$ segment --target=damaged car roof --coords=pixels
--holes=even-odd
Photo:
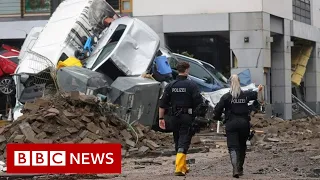
[[[103,34],[91,56],[90,56],[86,62],[86,67],[94,71],[95,71],[103,64],[110,59],[117,67],[127,75],[140,75],[146,71],[150,64],[153,60],[157,50],[159,49],[160,41],[159,37],[152,29],[139,19],[127,17],[122,17],[112,22],[109,28],[105,30],[102,34]]]

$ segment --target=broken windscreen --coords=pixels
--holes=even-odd
[[[172,69],[177,70],[176,67],[179,61],[173,56],[169,55],[171,56],[167,57],[168,61],[169,64]]]
[[[222,82],[225,83],[227,83],[228,79],[218,71],[216,69],[209,65],[205,63],[203,63],[204,67],[209,71],[217,78]]]
[[[113,51],[120,40],[126,28],[126,25],[120,24],[116,29],[110,38],[108,43],[104,46],[100,54],[92,67],[92,69],[96,69],[99,66],[101,66],[101,62],[102,63],[107,60],[112,51]]]

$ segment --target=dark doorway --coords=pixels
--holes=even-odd
[[[229,40],[223,37],[216,35],[187,35],[168,34],[166,37],[167,44],[172,51],[176,53],[183,54],[181,53],[186,52],[189,54],[193,55],[194,58],[207,62],[213,65],[216,69],[222,73],[227,77],[231,76],[230,75],[230,51]]]

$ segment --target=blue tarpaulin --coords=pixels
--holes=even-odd
[[[238,78],[239,76],[241,86],[246,86],[250,84],[251,84],[251,74],[249,69],[248,69],[244,71],[242,71],[242,72],[238,74]]]

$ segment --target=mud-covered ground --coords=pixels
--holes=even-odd
[[[278,142],[265,142],[260,135],[255,146],[252,146],[247,154],[246,162],[244,168],[246,173],[240,179],[294,179],[320,179],[320,158],[312,158],[320,155],[320,143],[319,139],[315,139],[298,141],[286,141],[282,140]],[[231,172],[232,168],[230,162],[225,142],[219,142],[218,148],[211,148],[209,153],[201,153],[189,154],[187,159],[195,159],[195,163],[190,165],[191,167],[191,172],[185,177],[176,177],[173,175],[174,169],[173,161],[175,160],[175,156],[169,157],[146,158],[138,159],[123,159],[123,165],[122,174],[117,176],[107,175],[100,175],[96,179],[109,179],[122,180],[126,179],[131,180],[166,180],[185,179],[196,180],[233,179]],[[91,177],[81,177],[77,176],[70,179],[88,179]],[[52,179],[69,179],[66,177],[61,177],[59,178],[49,178]],[[47,178],[36,178],[39,179],[49,179]],[[206,139],[211,137],[205,136]]]
[[[312,179],[320,179],[320,159],[316,160],[309,159],[312,157],[320,155],[319,147],[320,143],[318,139],[314,141],[304,141],[292,143],[278,142],[280,143],[271,143],[266,146],[253,146],[251,151],[247,153],[247,157],[245,165],[245,175],[241,179]],[[182,178],[173,176],[174,168],[173,161],[175,157],[165,158],[147,159],[155,163],[141,165],[134,165],[143,160],[126,160],[123,169],[123,175],[114,179],[150,179],[154,180],[169,179],[197,179],[201,180],[218,179],[231,179],[231,171],[232,169],[226,147],[224,147],[217,149],[213,149],[208,153],[189,154],[187,158],[194,158],[196,163],[191,165],[191,172],[187,176]]]
[[[284,121],[280,119],[266,119],[256,116],[251,123],[257,126],[254,129],[263,131],[260,133],[256,133],[255,137],[252,141],[252,145],[247,153],[247,158],[244,166],[245,174],[239,179],[248,179],[252,180],[257,179],[320,179],[320,118],[310,118],[292,121]],[[176,177],[173,175],[174,171],[174,164],[175,156],[150,158],[146,157],[138,159],[130,158],[124,158],[122,164],[122,173],[119,175],[105,175],[83,176],[76,175],[68,176],[36,177],[30,179],[40,179],[44,180],[53,179],[57,180],[68,179],[76,180],[81,179],[110,179],[121,180],[125,179],[132,180],[160,180],[181,179],[199,180],[232,179],[232,169],[224,137],[215,133],[202,133],[197,135],[199,144],[191,146],[207,146],[211,151],[203,153],[188,154],[187,158],[196,160],[191,166],[191,172],[185,177]]]
[[[257,133],[252,141],[252,145],[247,153],[247,157],[244,168],[246,173],[240,179],[320,179],[320,119],[317,117],[291,121],[285,121],[279,118],[269,119],[265,119],[259,114],[252,118],[251,124],[255,125],[254,129],[263,131],[261,133]],[[225,141],[218,138],[212,132],[212,136],[208,135],[204,136],[199,134],[203,143],[210,139],[214,141],[216,145],[210,148],[210,152],[193,154],[188,155],[188,158],[195,158],[195,163],[191,165],[191,172],[185,177],[173,177],[174,167],[173,162],[175,157],[164,157],[152,159],[144,159],[136,160],[132,159],[124,160],[123,171],[122,175],[113,179],[150,179],[154,180],[171,179],[197,179],[201,180],[218,179],[232,179],[232,169]],[[142,164],[138,162],[148,160],[154,163]]]

